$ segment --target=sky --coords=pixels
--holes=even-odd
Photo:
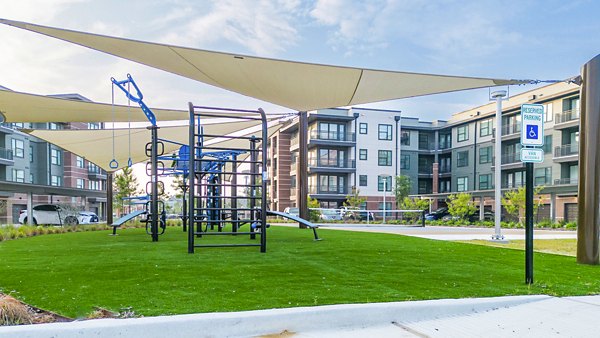
[[[320,0],[303,1],[299,0],[161,0],[130,1],[102,0],[0,0],[0,17],[44,25],[141,40],[249,55],[299,61],[378,69],[465,76],[517,79],[564,79],[578,74],[582,65],[600,52],[600,1],[590,0],[530,1],[379,0],[367,1]],[[145,102],[152,107],[186,109],[188,100],[200,105],[255,109],[260,106],[268,112],[289,112],[284,108],[55,39],[0,24],[0,40],[3,48],[0,54],[0,84],[13,90],[39,94],[78,93],[94,101],[111,102],[111,76],[121,80],[130,72],[145,94]],[[426,121],[449,118],[451,114],[488,102],[488,88],[469,91],[390,101],[365,105],[365,107],[402,110],[404,116],[418,117]],[[509,89],[511,94],[533,89],[533,86],[514,86]],[[125,98],[117,95],[116,103],[125,104]]]

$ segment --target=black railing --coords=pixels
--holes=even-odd
[[[433,172],[433,168],[431,167],[419,167],[418,170],[418,174],[420,174],[431,175]]]
[[[355,134],[351,132],[347,133],[333,132],[329,132],[316,130],[312,130],[310,134],[310,138],[314,140],[323,140],[334,141],[351,142],[355,142]]]
[[[503,154],[501,158],[502,164],[510,164],[517,163],[521,162],[520,157],[520,153],[515,152],[513,153]],[[494,156],[492,159],[492,165],[496,165],[495,158]]]
[[[347,160],[343,161],[339,160],[310,158],[308,161],[308,167],[316,167],[339,168],[344,168],[351,169],[356,168],[356,164],[354,160]]]
[[[563,178],[559,179],[555,179],[554,181],[554,185],[573,185],[578,184],[578,179],[576,178]]]
[[[578,154],[579,147],[578,143],[574,143],[576,144],[569,144],[555,147],[554,152],[554,156],[555,158],[569,156]]]
[[[521,124],[517,124],[519,123],[515,124],[511,124],[503,125],[502,128],[502,136],[515,134],[521,132]]]
[[[348,193],[348,188],[344,186],[330,187],[309,186],[308,189],[309,194],[340,194],[347,195]]]
[[[571,110],[568,110],[561,113],[555,114],[555,122],[556,124],[569,122],[580,118],[580,113],[579,109],[575,109]]]
[[[0,158],[2,159],[9,160],[13,160],[13,153],[12,149],[2,148],[0,148]]]
[[[449,165],[443,165],[439,167],[439,172],[440,174],[444,174],[451,173],[451,166]]]

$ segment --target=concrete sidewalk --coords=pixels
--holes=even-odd
[[[600,296],[558,298],[542,295],[538,296],[521,296],[384,303],[338,305],[225,313],[214,313],[126,319],[106,319],[61,323],[6,327],[0,327],[0,337],[34,337],[38,338],[51,337],[174,337],[547,337],[551,336],[570,337],[597,337],[600,317]]]
[[[494,228],[458,227],[438,226],[427,226],[423,227],[415,226],[389,225],[342,224],[327,223],[318,225],[322,229],[328,229],[354,231],[383,233],[398,234],[440,240],[490,240],[492,236],[495,232]],[[576,239],[577,235],[576,231],[562,230],[548,230],[534,229],[534,239]],[[525,229],[502,229],[501,233],[508,240],[525,240]]]

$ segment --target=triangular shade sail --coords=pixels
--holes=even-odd
[[[332,66],[246,56],[139,41],[55,28],[10,20],[0,19],[1,23],[40,33],[160,69],[208,84],[299,111],[304,111],[360,104],[468,89],[524,83],[529,81],[449,76]]]
[[[34,123],[57,122],[148,122],[140,107],[134,103],[130,106],[108,104],[52,97],[5,90],[0,90],[0,111],[4,116],[6,122],[30,122]],[[189,111],[151,108],[156,117],[157,121],[189,120]],[[227,112],[228,115],[247,116],[248,113]],[[182,102],[183,107],[188,103]]]
[[[130,156],[133,164],[148,160],[145,151],[145,146],[151,139],[151,130],[144,128],[133,128],[131,129],[76,130],[23,130],[31,135],[56,145],[68,151],[85,158],[108,172],[113,172],[128,166],[128,160]],[[236,121],[228,123],[203,124],[205,134],[225,135],[258,126],[261,121]],[[158,139],[164,139],[184,144],[189,144],[189,126],[176,126],[174,127],[163,127],[158,130]],[[164,142],[164,154],[171,154],[180,148],[179,144]],[[110,168],[110,162],[114,159],[118,162],[118,168]],[[270,123],[279,129],[279,122]],[[248,134],[261,134],[253,130]],[[113,141],[114,143],[114,157],[113,154]]]

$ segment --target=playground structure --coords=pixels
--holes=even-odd
[[[190,121],[189,128],[189,199],[188,253],[193,253],[196,247],[260,246],[260,252],[266,252],[267,167],[266,163],[267,149],[267,119],[264,111],[260,107],[257,111],[195,106],[189,102]],[[258,121],[261,125],[260,136],[212,135],[203,132],[202,121],[206,117],[228,119],[238,119],[242,121]],[[260,235],[260,243],[202,244],[197,244],[196,240],[209,235],[249,235],[252,240]],[[226,141],[219,145],[211,145],[207,138],[214,138]],[[249,167],[249,172],[243,173],[239,171],[239,167]],[[249,225],[248,231],[239,231],[242,225]],[[246,193],[238,196],[238,188],[244,188]],[[233,115],[232,113],[247,113],[247,116]],[[231,227],[230,231],[225,231],[227,223]],[[240,182],[242,178],[247,179],[244,183]]]

